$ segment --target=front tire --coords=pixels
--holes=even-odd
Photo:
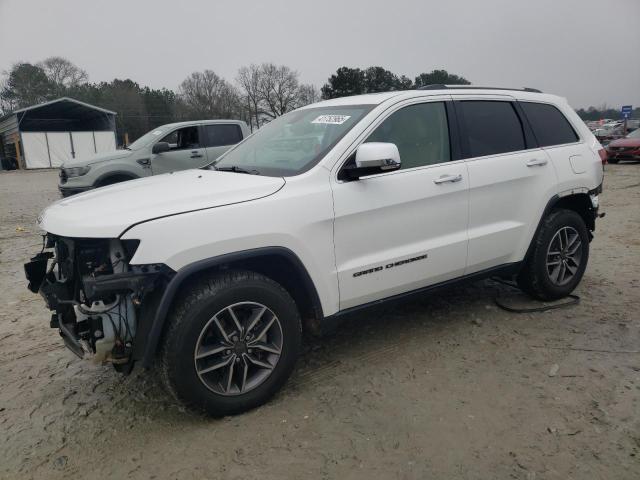
[[[287,291],[276,282],[258,273],[245,271],[232,271],[218,274],[195,283],[177,304],[170,316],[160,354],[161,376],[164,384],[177,400],[189,407],[205,411],[215,417],[240,413],[263,404],[282,387],[294,368],[301,345],[301,322],[296,304]]]
[[[589,235],[584,221],[579,214],[572,210],[560,209],[551,212],[544,220],[533,241],[532,250],[526,262],[517,279],[519,287],[524,291],[534,297],[541,300],[556,300],[567,296],[574,290],[581,280],[587,265],[589,254]]]

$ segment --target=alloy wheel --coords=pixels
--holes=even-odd
[[[227,306],[215,314],[206,324],[199,336],[194,352],[195,369],[202,383],[214,393],[229,396],[241,395],[257,387],[266,381],[279,361],[282,353],[283,339],[282,327],[278,318],[269,308],[260,303],[246,301]]]
[[[570,282],[575,276],[579,269],[582,259],[582,241],[578,232],[572,227],[566,226],[561,228],[554,234],[547,250],[546,263],[547,272],[552,283],[558,286],[563,286]]]

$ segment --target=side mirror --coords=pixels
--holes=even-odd
[[[371,175],[399,169],[401,166],[400,154],[396,145],[392,143],[374,142],[361,144],[356,151],[355,160],[355,165],[346,166],[343,170],[346,179],[351,180],[356,180],[363,176]]]
[[[166,142],[158,142],[152,146],[152,152],[153,154],[157,154],[169,151],[170,149],[170,144]]]

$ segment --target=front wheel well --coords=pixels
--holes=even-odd
[[[317,292],[310,277],[299,260],[292,254],[272,253],[235,259],[213,265],[199,271],[186,280],[179,290],[184,294],[193,282],[208,276],[214,275],[219,272],[234,270],[252,271],[263,275],[273,280],[282,286],[293,298],[299,310],[300,315],[306,327],[314,329],[323,316],[322,310]]]
[[[98,179],[95,183],[95,187],[101,187],[118,183],[139,178],[133,175],[124,173],[115,173],[113,174],[109,174],[102,177]]]

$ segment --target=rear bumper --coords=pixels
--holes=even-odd
[[[621,160],[632,160],[639,161],[640,159],[640,154],[632,155],[633,154],[616,153],[608,152],[608,159]]]
[[[608,159],[621,160],[640,160],[640,148],[632,147],[623,147],[620,150],[618,146],[616,149],[610,148],[606,148]]]

